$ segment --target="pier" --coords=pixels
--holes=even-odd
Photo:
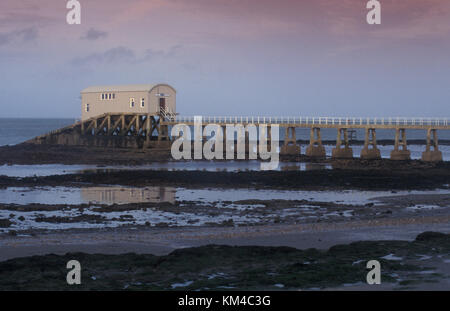
[[[277,125],[285,131],[285,138],[280,147],[280,155],[301,155],[301,146],[297,143],[296,128],[304,128],[310,130],[309,144],[306,148],[304,155],[314,158],[325,158],[326,154],[322,141],[321,129],[336,129],[336,145],[332,152],[332,158],[341,159],[350,159],[354,157],[348,135],[349,131],[357,129],[364,129],[365,133],[364,146],[359,157],[363,159],[381,159],[380,151],[377,147],[377,130],[386,129],[395,130],[394,145],[390,158],[394,160],[410,160],[410,154],[407,143],[407,130],[423,130],[426,143],[422,156],[423,161],[431,162],[442,161],[442,154],[439,149],[438,136],[438,131],[450,130],[450,124],[448,119],[440,118],[365,118],[313,117],[291,117],[235,116],[226,117],[212,116],[202,116],[203,126],[214,124],[224,127],[228,125],[241,125],[245,127],[249,125],[266,125],[269,139],[272,125]],[[193,126],[196,118],[192,116],[182,116],[162,112],[157,114],[119,113],[106,113],[80,121],[72,125],[35,138],[28,143],[41,144],[85,145],[111,147],[134,148],[152,148],[157,147],[170,148],[171,142],[169,132],[170,127],[179,124]],[[249,145],[247,134],[246,145]]]

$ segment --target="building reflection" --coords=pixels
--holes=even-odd
[[[176,200],[176,188],[172,187],[152,187],[138,188],[116,187],[90,187],[88,188],[82,188],[81,193],[82,199],[87,202],[102,204],[116,204],[139,203],[147,203],[145,202],[155,203],[168,202],[174,204]]]

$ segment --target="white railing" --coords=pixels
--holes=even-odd
[[[161,107],[160,109],[160,113],[163,118],[169,121],[174,121],[176,118],[176,114],[170,111],[170,109],[166,110],[165,109]]]
[[[278,117],[256,116],[202,116],[202,122],[205,123],[230,124],[237,124],[241,123],[245,124],[249,123],[250,124],[260,123],[267,124],[290,124],[313,125],[345,125],[366,126],[370,125],[387,126],[450,126],[449,118],[410,118],[398,117],[378,118],[356,117]],[[174,116],[172,121],[178,123],[190,123],[194,122],[194,116]]]

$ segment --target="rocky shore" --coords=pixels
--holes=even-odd
[[[167,255],[159,256],[148,254],[126,254],[116,255],[73,253],[27,257],[0,262],[0,290],[314,290],[345,286],[369,287],[365,283],[367,271],[366,264],[368,260],[378,260],[383,268],[381,278],[384,288],[407,290],[419,286],[445,289],[448,285],[450,252],[450,234],[431,232],[425,232],[418,235],[414,241],[364,241],[343,245],[336,245],[326,250],[309,249],[303,250],[287,247],[210,245],[176,250]],[[66,283],[66,262],[76,259],[82,264],[81,285],[71,286]]]

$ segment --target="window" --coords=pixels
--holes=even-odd
[[[112,96],[113,99],[115,99],[115,93],[113,93]]]
[[[135,99],[134,98],[130,98],[130,106],[132,109],[135,105]]]
[[[143,98],[141,98],[141,108],[144,108],[145,106],[145,99]]]
[[[85,109],[86,112],[89,112],[89,104],[86,104]]]
[[[104,94],[102,94],[101,97],[102,100],[104,100]]]
[[[112,94],[110,92],[109,97],[110,101],[112,98]]]

